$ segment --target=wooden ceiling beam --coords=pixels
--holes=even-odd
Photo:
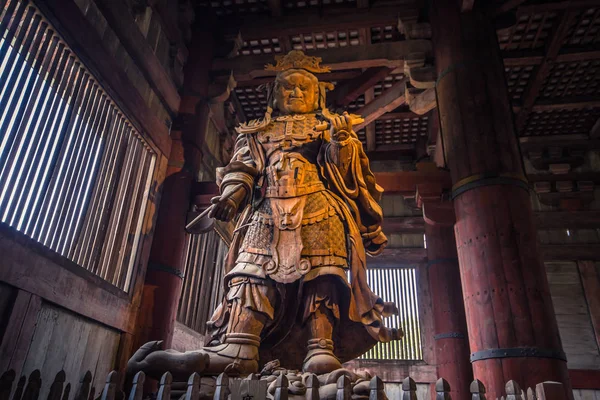
[[[378,120],[384,120],[403,119],[407,119],[422,118],[423,116],[410,111],[405,111],[407,112],[390,112],[383,115],[378,118]]]
[[[386,193],[397,193],[409,198],[414,198],[417,190],[417,185],[426,183],[433,184],[435,183],[440,184],[443,189],[450,189],[452,184],[449,172],[438,168],[434,163],[428,162],[421,162],[416,165],[417,171],[375,172],[375,177],[378,184],[383,187]]]
[[[356,129],[359,130],[366,126],[387,112],[393,111],[398,107],[406,102],[405,95],[404,96],[406,79],[397,82],[387,89],[372,101],[356,111],[356,114],[360,115],[364,118],[364,122],[356,126]]]
[[[600,229],[600,211],[583,211],[563,211],[541,212],[535,212],[534,215],[535,224],[538,229],[546,229],[550,230],[555,229]]]
[[[270,11],[270,13],[272,17],[281,17],[283,13],[282,12],[283,7],[282,6],[282,0],[267,0],[267,4]]]
[[[543,12],[548,11],[552,11],[571,10],[594,7],[598,6],[597,0],[569,0],[565,1],[554,1],[556,2],[549,1],[544,3],[540,3],[528,5],[523,5],[518,7],[518,14],[522,15],[527,14],[534,14]]]
[[[515,51],[515,52],[503,52],[504,66],[509,67],[528,66],[541,64],[544,60],[544,55],[538,51],[519,52]],[[580,49],[576,51],[560,52],[556,57],[555,62],[572,62],[588,60],[596,60],[600,59],[600,50],[591,47],[590,50]]]
[[[475,0],[460,0],[461,12],[467,12],[472,11],[472,10],[474,6]]]
[[[492,14],[492,15],[496,16],[500,15],[517,8],[523,4],[527,0],[508,0],[493,9]]]
[[[540,251],[544,261],[570,261],[585,260],[600,261],[600,246],[597,244],[570,244],[566,245],[548,244],[540,245]]]
[[[408,54],[420,52],[430,56],[432,51],[431,41],[426,40],[409,40],[405,41],[376,43],[378,44],[353,46],[313,51],[308,52],[309,55],[320,57],[324,60],[323,64],[328,66],[334,71],[377,67],[400,68],[404,66],[404,59]],[[240,56],[232,58],[218,58],[213,60],[212,71],[232,71],[237,82],[245,81],[267,76],[275,76],[274,72],[264,70],[266,64],[274,63],[274,55],[259,55],[255,56]]]
[[[317,13],[314,9],[294,10],[293,15],[285,15],[276,19],[264,16],[254,16],[250,18],[243,18],[240,22],[239,29],[244,40],[272,38],[294,35],[304,33],[354,29],[376,26],[382,26],[387,25],[396,26],[399,19],[406,20],[416,20],[420,14],[417,7],[405,6],[401,7],[393,6],[373,7],[369,9],[351,8],[340,10],[323,8]]]
[[[337,85],[335,89],[328,96],[328,98],[334,106],[334,108],[347,106],[361,95],[365,93],[373,87],[377,83],[381,81],[393,71],[393,68],[383,67],[372,67],[374,68],[369,68],[356,78]],[[369,102],[365,97],[365,103]]]
[[[416,217],[386,217],[383,219],[382,230],[387,234],[398,233],[396,234],[409,233],[425,233],[425,222],[422,216]]]
[[[376,148],[376,126],[374,121],[368,124],[367,124],[365,129],[366,137],[367,151],[374,151]],[[371,86],[364,94],[365,99],[365,103],[371,103],[374,99],[374,90]]]
[[[370,257],[366,260],[370,268],[371,268],[407,265],[421,264],[427,262],[427,252],[425,248],[410,247],[400,248],[393,248],[387,247],[383,253],[375,257]]]
[[[537,98],[542,88],[543,83],[558,55],[564,39],[568,32],[568,28],[575,17],[576,13],[573,11],[565,11],[560,19],[548,43],[547,49],[544,58],[538,68],[536,68],[535,74],[526,89],[523,95],[523,101],[522,106],[516,118],[516,124],[518,132],[522,131],[531,112]]]
[[[350,70],[334,71],[330,73],[319,74],[315,74],[319,81],[330,81],[341,82],[359,77],[362,73],[362,71],[357,69],[358,70]],[[257,79],[242,81],[238,82],[237,87],[256,87],[263,84],[269,83],[273,81],[273,76],[265,76]],[[228,75],[221,75],[212,79],[216,80],[220,80],[226,77]]]
[[[530,107],[530,111],[541,112],[541,111],[564,110],[568,110],[588,108],[593,108],[600,107],[600,99],[586,98],[573,98],[569,99],[562,99],[559,101],[541,101],[534,105]]]

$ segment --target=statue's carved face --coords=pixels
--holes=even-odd
[[[276,80],[275,95],[276,105],[280,112],[284,114],[309,113],[317,109],[318,105],[318,82],[312,74],[303,71],[299,71],[279,75]]]

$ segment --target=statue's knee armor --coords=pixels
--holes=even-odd
[[[258,278],[245,276],[235,276],[229,282],[229,288],[226,297],[230,313],[228,332],[251,333],[259,336],[264,326],[268,324],[274,319],[275,309],[274,309],[277,299],[277,292],[274,286],[266,280]]]

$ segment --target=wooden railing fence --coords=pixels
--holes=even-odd
[[[270,381],[263,379],[257,374],[252,374],[244,379],[230,379],[224,372],[215,379],[208,378],[209,382],[196,373],[192,374],[186,382],[174,382],[171,374],[167,372],[161,377],[157,394],[150,397],[154,400],[238,400],[246,399],[261,400],[318,400],[323,398],[339,400],[386,400],[385,383],[378,377],[373,377],[370,381],[360,380],[353,383],[347,374],[341,374],[337,380],[334,391],[329,391],[325,398],[321,389],[322,385],[316,375],[306,375],[303,380],[305,390],[297,391],[299,385],[289,381],[285,374],[280,374]],[[143,400],[144,394],[145,373],[139,372],[134,376],[128,396],[120,387],[121,381],[117,372],[113,371],[109,373],[102,391],[96,397],[92,382],[92,375],[90,371],[86,372],[77,387],[72,387],[70,383],[66,383],[65,371],[60,371],[55,377],[45,400]],[[17,382],[14,370],[9,370],[0,377],[0,400],[38,400],[42,383],[40,371],[35,369],[27,378],[23,375]],[[497,400],[568,400],[561,382],[544,382],[523,391],[516,382],[511,380],[505,385],[506,395]],[[402,383],[402,400],[430,400],[417,397],[417,384],[412,378],[408,377]],[[435,384],[436,400],[451,400],[450,386],[445,379],[441,378]],[[482,381],[474,380],[470,386],[470,399],[475,400],[486,400],[486,391]]]

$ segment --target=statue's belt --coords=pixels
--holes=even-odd
[[[320,182],[313,182],[308,184],[300,185],[278,186],[270,186],[266,188],[265,197],[270,198],[289,198],[302,196],[321,191],[325,190],[325,187],[323,183],[319,181]]]

